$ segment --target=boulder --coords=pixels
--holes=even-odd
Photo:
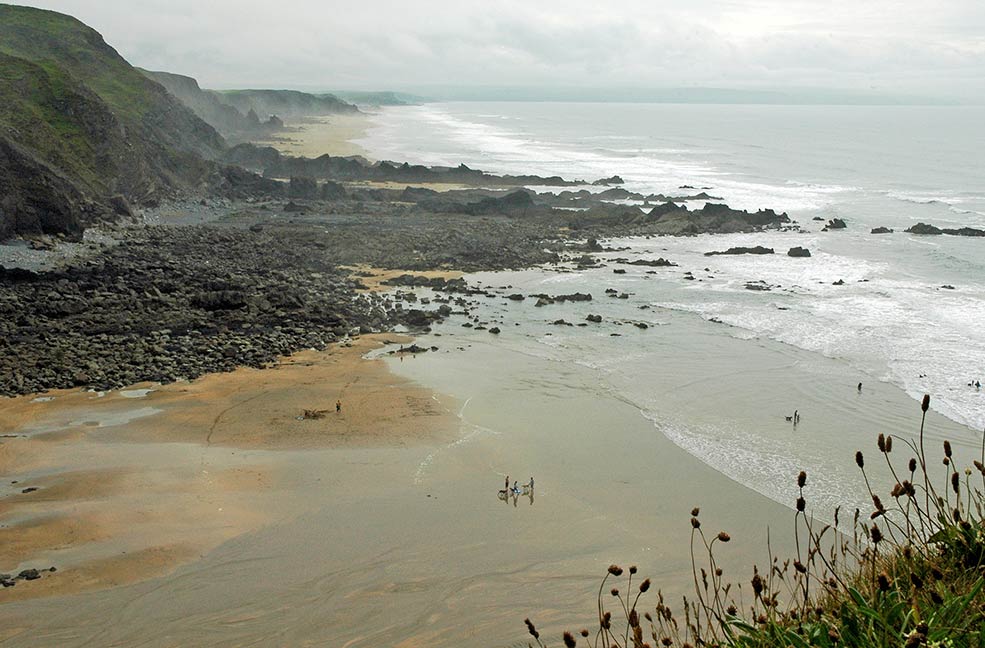
[[[872,229],[870,234],[885,234],[892,233],[895,231],[892,229],[880,226]]]
[[[811,253],[808,249],[797,246],[789,249],[787,254],[791,257],[806,258],[811,257]]]

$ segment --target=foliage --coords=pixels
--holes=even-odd
[[[873,502],[869,516],[855,510],[851,536],[839,532],[839,511],[835,511],[834,524],[818,528],[806,512],[804,492],[808,476],[802,471],[796,479],[799,490],[794,518],[796,556],[784,561],[771,555],[767,570],[754,567],[749,589],[724,583],[715,556],[717,548],[731,539],[725,531],[709,537],[702,528],[698,508],[692,511],[691,551],[695,594],[683,599],[683,617],[671,610],[660,592],[654,610],[641,612],[637,604],[650,587],[649,579],[632,588],[636,567],[630,567],[625,590],[610,589],[612,603],[603,595],[608,579],[621,577],[625,571],[613,564],[599,588],[597,630],[563,634],[563,643],[569,648],[580,645],[627,648],[664,647],[797,648],[915,648],[919,646],[966,648],[985,646],[985,528],[983,524],[983,494],[985,483],[985,442],[983,438],[982,458],[961,472],[953,464],[950,442],[943,442],[944,483],[934,483],[924,446],[924,429],[930,396],[924,396],[918,441],[903,441],[913,456],[902,465],[893,462],[893,437],[879,435],[878,448],[896,482],[885,505],[869,484],[862,451],[855,455]],[[545,646],[529,618],[526,625],[537,646]]]

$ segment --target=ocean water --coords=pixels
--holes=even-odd
[[[985,227],[985,128],[979,107],[737,106],[519,103],[452,103],[384,109],[360,144],[375,158],[445,165],[465,164],[493,172],[552,174],[589,181],[618,174],[632,191],[681,195],[683,184],[700,188],[735,208],[785,210],[803,231],[612,240],[607,244],[631,250],[602,257],[668,258],[680,266],[659,271],[628,265],[626,275],[613,276],[611,268],[566,272],[535,271],[476,275],[473,280],[552,293],[587,291],[597,297],[589,307],[550,311],[488,306],[476,311],[481,318],[523,325],[523,335],[503,335],[496,343],[526,353],[594,368],[603,387],[638,407],[660,433],[727,476],[780,502],[790,497],[789,476],[802,466],[830,474],[827,505],[864,503],[865,496],[847,475],[858,440],[888,431],[912,439],[917,402],[928,392],[941,419],[940,433],[976,456],[985,426],[985,392],[968,384],[985,378],[985,238],[911,236],[902,230],[921,221],[943,227]],[[647,322],[649,334],[613,337],[614,328],[550,328],[549,321],[563,310],[570,322],[584,321],[584,311],[600,314],[609,323]],[[803,437],[778,436],[771,424],[798,408],[837,430]],[[773,247],[776,255],[707,257],[703,253],[740,245]],[[825,220],[844,218],[847,230],[822,233]],[[811,249],[811,259],[788,258],[785,252],[796,245]],[[603,299],[607,287],[631,294],[629,301]],[[752,280],[771,284],[770,292],[745,289]],[[877,225],[896,229],[892,235],[870,234]],[[695,403],[679,396],[686,388],[699,395]],[[853,400],[878,390],[870,402]]]

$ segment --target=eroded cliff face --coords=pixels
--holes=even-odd
[[[114,212],[109,199],[117,194],[136,204],[151,204],[183,190],[197,188],[215,167],[211,162],[226,146],[220,135],[164,89],[131,66],[93,30],[73,18],[53,12],[24,7],[0,6],[0,238],[20,234],[54,234],[79,235],[87,222]]]

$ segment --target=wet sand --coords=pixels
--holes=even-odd
[[[16,573],[23,569],[57,566],[58,572],[0,591],[0,604],[16,600],[101,589],[144,580],[166,573],[232,538],[303,511],[310,505],[292,489],[293,469],[281,451],[427,445],[457,437],[457,421],[430,391],[393,375],[382,360],[366,360],[362,356],[387,342],[408,342],[399,336],[364,336],[349,347],[299,353],[266,370],[245,369],[164,386],[148,384],[104,394],[71,390],[0,401],[0,470],[5,478],[0,490],[0,571]],[[306,409],[318,411],[318,418],[298,420]],[[342,412],[335,412],[336,399],[342,402]]]
[[[342,266],[343,268],[352,272],[352,276],[366,286],[366,292],[381,292],[392,290],[394,286],[385,285],[382,282],[407,274],[420,277],[433,278],[441,278],[446,280],[457,279],[463,276],[462,272],[454,270],[412,271],[385,269],[364,265]]]
[[[327,154],[333,156],[366,156],[366,151],[354,141],[363,137],[370,123],[370,116],[363,113],[350,115],[337,115],[307,118],[302,120],[285,122],[286,131],[268,140],[259,140],[257,144],[270,146],[285,154],[303,157],[315,158]]]
[[[91,641],[124,645],[161,636],[149,644],[400,646],[514,645],[524,637],[522,619],[529,615],[551,632],[591,624],[595,591],[608,563],[637,564],[672,596],[691,587],[687,548],[689,508],[700,504],[712,530],[725,527],[735,538],[722,562],[731,573],[744,576],[752,560],[763,560],[764,523],[787,524],[789,511],[740,486],[683,452],[654,429],[635,407],[599,390],[594,372],[576,365],[561,366],[501,347],[439,337],[440,352],[386,361],[397,373],[454,388],[464,433],[452,440],[406,447],[342,447],[281,452],[293,475],[282,486],[312,506],[233,538],[162,578],[73,597],[40,599],[0,607],[0,626],[23,628],[11,645],[80,645]],[[495,496],[507,473],[523,483],[533,474],[538,481],[534,496],[501,501]]]

